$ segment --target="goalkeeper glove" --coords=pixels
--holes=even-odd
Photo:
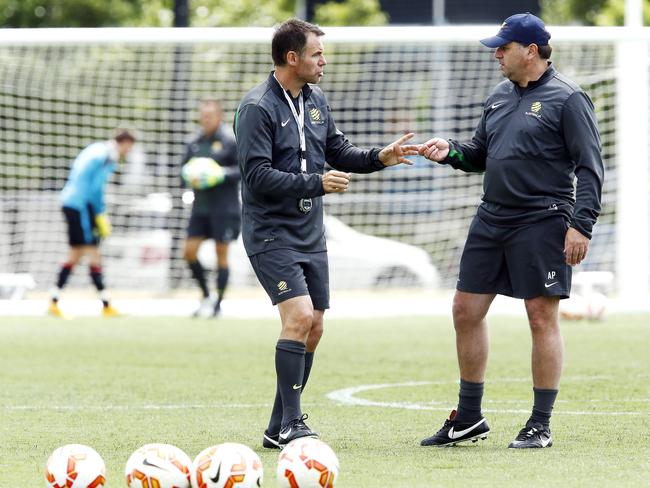
[[[95,222],[99,237],[104,238],[108,237],[112,231],[112,226],[108,217],[106,214],[102,213],[95,217]]]

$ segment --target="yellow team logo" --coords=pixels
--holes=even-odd
[[[288,285],[287,285],[286,281],[281,281],[279,282],[278,282],[277,286],[280,291],[285,291],[288,289]]]
[[[317,108],[313,108],[309,111],[309,115],[312,121],[319,123],[323,121],[321,111]]]
[[[222,150],[223,148],[223,144],[219,141],[214,141],[211,146],[212,151],[214,152],[218,152]]]
[[[541,102],[537,101],[537,102],[532,103],[531,107],[531,111],[534,113],[538,113],[541,110],[542,106]]]

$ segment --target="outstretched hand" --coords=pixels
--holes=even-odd
[[[398,139],[392,143],[383,148],[378,155],[379,159],[384,166],[393,166],[401,163],[410,165],[414,163],[405,157],[408,156],[417,155],[419,147],[418,145],[403,145],[403,143],[413,138],[414,133],[408,133]]]
[[[443,161],[449,155],[449,143],[447,140],[439,138],[433,138],[419,146],[419,154],[432,161],[439,162]]]

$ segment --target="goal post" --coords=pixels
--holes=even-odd
[[[98,29],[0,29],[2,151],[0,155],[0,271],[32,274],[39,289],[49,288],[67,246],[58,198],[72,160],[85,145],[108,137],[111,128],[122,124],[139,130],[138,150],[107,186],[107,199],[115,233],[105,244],[107,278],[111,287],[168,289],[175,273],[189,287],[189,275],[173,240],[184,234],[190,207],[180,202],[180,159],[184,140],[197,128],[195,118],[198,100],[209,97],[221,99],[229,126],[241,96],[265,78],[272,68],[270,52],[271,28],[106,28]],[[421,142],[434,135],[464,139],[472,137],[484,98],[502,78],[492,54],[477,41],[494,33],[498,26],[445,26],[431,27],[325,28],[325,53],[328,63],[322,83],[338,127],[360,147],[380,146],[411,130]],[[606,173],[602,214],[596,226],[588,259],[577,270],[614,272],[618,294],[631,299],[648,295],[650,284],[650,201],[648,48],[650,29],[550,27],[554,50],[552,58],[558,69],[581,85],[594,100],[601,132]],[[330,226],[343,234],[329,239],[333,272],[332,287],[422,284],[419,249],[424,251],[436,270],[435,282],[442,288],[453,288],[467,228],[481,197],[481,176],[464,174],[417,158],[413,167],[395,168],[354,178],[347,194],[326,196],[325,211],[338,222]],[[368,242],[379,250],[372,256],[347,252],[346,243],[372,236],[383,239]],[[86,284],[86,273],[76,273],[72,284]],[[407,255],[404,259],[385,259],[390,253]],[[353,280],[363,274],[373,274],[367,282]],[[397,242],[408,246],[392,247]]]

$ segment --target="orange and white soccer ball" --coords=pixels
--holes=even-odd
[[[190,473],[191,459],[181,450],[171,444],[146,444],[134,452],[127,461],[125,472],[127,484],[130,488],[190,488]]]
[[[281,452],[278,462],[277,474],[279,486],[287,488],[333,488],[339,476],[339,461],[332,449],[322,441],[314,438],[304,437],[290,442]]]
[[[233,443],[224,443],[204,449],[194,460],[191,470],[192,488],[256,488],[262,486],[263,478],[263,468],[259,456],[251,449],[243,444]]]
[[[93,448],[80,444],[70,444],[58,448],[51,454],[47,462],[45,472],[46,484],[47,488],[97,488],[105,486],[105,463],[99,454]]]

